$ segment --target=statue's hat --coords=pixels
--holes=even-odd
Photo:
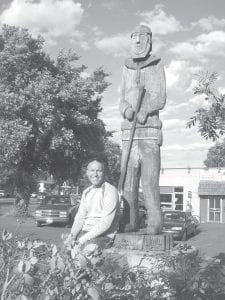
[[[139,25],[135,27],[131,34],[131,38],[133,34],[138,33],[147,34],[152,35],[151,29],[147,26],[145,25]]]

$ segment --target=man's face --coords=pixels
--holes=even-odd
[[[149,34],[143,33],[139,33],[137,32],[132,34],[132,45],[131,49],[132,57],[135,58],[145,58],[148,53],[149,53],[151,45],[150,36]]]
[[[104,181],[104,165],[97,161],[90,162],[87,168],[87,176],[92,185],[96,187],[100,187]]]

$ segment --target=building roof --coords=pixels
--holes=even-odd
[[[198,194],[201,195],[219,195],[217,196],[224,195],[225,197],[225,181],[219,181],[205,180],[201,180],[198,187]]]

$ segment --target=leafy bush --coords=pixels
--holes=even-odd
[[[138,266],[132,269],[128,268],[126,262],[104,253],[94,244],[90,244],[82,249],[65,235],[63,236],[64,244],[61,250],[53,244],[48,244],[38,240],[32,241],[28,238],[13,237],[8,231],[3,230],[0,240],[0,286],[1,300],[71,300],[86,299],[103,300],[112,299],[116,300],[149,299],[168,299],[172,300],[193,299],[224,299],[225,293],[225,255],[215,258],[206,259],[196,255],[188,256],[181,250],[174,256],[166,256],[161,259],[166,261],[166,268],[155,271]]]

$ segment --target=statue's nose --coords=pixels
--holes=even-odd
[[[135,41],[138,45],[140,42],[140,36],[138,35],[136,35],[135,40]]]

